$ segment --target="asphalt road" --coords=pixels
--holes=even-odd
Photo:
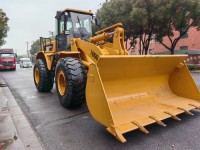
[[[88,111],[86,104],[84,104],[81,108],[68,110],[60,106],[57,96],[55,86],[50,93],[38,93],[33,82],[32,72],[32,68],[17,68],[17,71],[1,71],[0,74],[5,80],[14,96],[36,132],[41,140],[44,144],[47,150],[82,150],[86,149],[101,150],[108,150],[112,149],[117,150],[125,149],[136,150],[159,150],[163,149],[170,150],[168,149],[185,150],[195,150],[200,149],[200,111],[193,111],[194,116],[183,114],[179,116],[182,120],[179,122],[172,119],[163,120],[167,127],[162,127],[156,124],[151,125],[146,127],[150,132],[148,135],[144,134],[137,130],[127,133],[123,136],[127,139],[127,143],[122,144],[106,131],[104,126],[103,126],[94,120]],[[200,88],[200,73],[194,73],[193,76],[199,88]]]

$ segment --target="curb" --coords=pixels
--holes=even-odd
[[[14,150],[12,149],[21,150],[45,150],[45,149],[42,143],[40,142],[31,126],[20,108],[10,90],[2,79],[0,78],[0,103],[1,101],[0,107],[1,109],[0,114],[0,118],[3,114],[5,117],[5,112],[1,111],[5,109],[7,109],[7,113],[6,111],[7,116],[5,120],[8,120],[6,121],[0,122],[0,127],[2,126],[3,126],[3,133],[6,136],[0,137],[0,150],[1,150],[1,146],[4,150],[6,145],[6,150]],[[10,143],[5,142],[5,140],[7,140],[10,139]],[[10,129],[6,129],[8,124]],[[0,129],[0,135],[3,134],[1,132],[1,127]],[[3,141],[4,146],[3,148],[2,142]],[[3,103],[3,107],[1,106]],[[6,143],[7,145],[4,144]]]
[[[189,71],[192,73],[200,73],[200,70],[192,70],[194,71]]]

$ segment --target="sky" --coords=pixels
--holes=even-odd
[[[18,55],[26,54],[27,50],[27,41],[28,43],[28,49],[30,49],[32,43],[40,37],[50,37],[49,31],[55,31],[55,19],[56,11],[63,10],[66,8],[71,8],[89,11],[90,9],[94,14],[106,0],[0,0],[0,9],[3,9],[9,19],[8,23],[10,30],[8,31],[8,35],[6,39],[6,44],[0,47],[1,48],[12,48],[16,51]]]

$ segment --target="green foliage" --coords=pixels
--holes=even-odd
[[[105,2],[99,10],[97,10],[96,16],[100,19],[101,25],[99,29],[102,29],[117,23],[122,22],[124,26],[126,35],[126,39],[130,38],[131,35],[133,35],[133,28],[132,28],[134,24],[132,22],[129,15],[132,9],[132,5],[129,4],[135,0],[110,0],[109,2]]]
[[[4,13],[2,9],[0,9],[0,45],[1,47],[4,43],[5,45],[5,40],[3,39],[7,37],[7,33],[9,29],[8,24],[8,19],[9,21],[8,16],[7,18],[5,11]]]
[[[150,42],[154,33],[155,28],[163,21],[160,20],[163,20],[163,16],[167,14],[163,13],[166,8],[165,8],[168,3],[168,0],[136,0],[134,4],[133,2],[132,9],[132,10],[130,13],[131,17],[131,21],[135,23],[137,25],[132,29],[139,32],[136,32],[140,39],[141,44],[142,42],[142,47],[141,52],[147,54],[148,52]]]
[[[187,66],[190,71],[193,71],[197,69],[197,67],[193,64],[188,64]]]
[[[150,41],[154,35],[158,41],[164,46],[171,51],[172,55],[176,45],[179,40],[188,30],[192,26],[197,26],[200,30],[200,0],[111,0],[104,3],[101,8],[97,11],[96,16],[100,19],[101,23],[100,29],[104,28],[119,22],[122,22],[124,26],[126,35],[125,40],[133,36],[133,42],[137,37],[141,41],[138,43],[142,45],[140,51],[145,54],[147,54]],[[171,43],[170,47],[163,43],[163,36],[167,36]],[[174,37],[174,31],[178,31],[180,35],[179,37]]]
[[[197,26],[199,29],[200,25],[200,0],[168,0],[168,4],[165,7],[163,14],[167,14],[165,15],[163,15],[163,19],[161,20],[160,24],[158,24],[156,30],[155,28],[156,39],[166,48],[171,51],[171,54],[174,54],[174,50],[176,45],[183,35],[185,35],[191,26],[192,27]],[[163,37],[164,37],[167,36],[169,41],[171,45],[166,45],[163,41]],[[175,31],[176,31],[180,34],[176,37],[175,38],[174,31]]]
[[[20,58],[24,58],[23,57],[22,55],[18,55],[17,58],[17,63],[20,63]]]
[[[156,25],[157,20],[162,18],[160,15],[160,13],[164,7],[167,2],[166,0],[161,0],[163,1],[157,0],[110,0],[110,1],[103,4],[102,8],[100,8],[97,12],[96,16],[99,18],[102,23],[101,28],[104,28],[111,25],[115,23],[122,22],[124,26],[125,30],[125,36],[126,34],[125,40],[130,39],[128,38],[132,37],[132,43],[136,43],[134,42],[136,38],[140,38],[140,42],[138,43],[142,43],[141,49],[142,48],[141,52],[147,54],[150,41],[153,34],[154,29]],[[118,9],[113,9],[116,8]]]
[[[31,46],[30,52],[32,55],[36,55],[36,52],[37,54],[40,50],[40,41],[38,38]],[[53,41],[55,40],[55,36],[53,36],[48,38],[52,39],[50,40]],[[49,42],[49,40],[46,41]]]
[[[40,48],[40,40],[39,39],[35,41],[31,46],[30,52],[33,56],[34,55],[38,52],[39,52]]]

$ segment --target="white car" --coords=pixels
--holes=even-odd
[[[31,64],[30,58],[21,58],[20,61],[20,68],[26,68],[24,67],[28,68],[32,67],[32,62]]]

